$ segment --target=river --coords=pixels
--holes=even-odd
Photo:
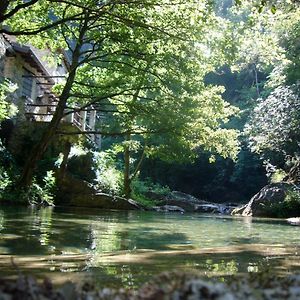
[[[277,274],[282,275],[300,270],[300,228],[289,225],[283,220],[258,219],[198,214],[168,214],[152,212],[126,211],[105,211],[89,209],[54,208],[50,207],[38,209],[19,207],[0,207],[0,276],[13,277],[20,273],[33,274],[40,278],[47,276],[58,285],[67,280],[75,281],[92,280],[101,286],[122,287],[137,287],[154,275],[162,271],[178,269],[183,270],[197,269],[203,277],[218,277],[225,281],[228,276],[250,272],[257,272],[268,269]]]

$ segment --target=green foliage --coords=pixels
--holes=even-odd
[[[272,173],[270,180],[271,183],[278,183],[283,181],[283,180],[287,175],[287,174],[284,170],[280,169],[276,169],[274,173]]]
[[[47,171],[46,175],[43,178],[41,184],[35,178],[30,186],[25,190],[15,190],[14,187],[18,178],[19,178],[15,172],[13,174],[14,178],[8,176],[8,173],[4,171],[2,167],[0,167],[0,178],[1,182],[0,187],[0,198],[6,201],[10,201],[12,203],[17,203],[35,205],[54,205],[54,194],[56,186],[56,180],[53,171]]]
[[[27,190],[20,193],[19,197],[22,202],[28,203],[32,205],[52,205],[55,203],[53,202],[54,196],[54,192],[56,184],[56,180],[53,171],[47,171],[47,172],[43,179],[43,183],[42,184],[36,183],[38,182],[34,179],[32,183]]]
[[[170,194],[170,188],[166,186],[163,186],[157,183],[154,183],[151,178],[146,178],[145,180],[141,180],[137,178],[132,183],[132,195],[133,199],[137,201],[143,205],[147,207],[151,207],[158,204],[162,198],[164,198],[169,192]]]
[[[123,176],[122,172],[117,169],[117,162],[115,156],[109,151],[103,151],[101,152],[94,152],[93,161],[94,159],[94,170],[96,174],[96,178],[94,184],[97,189],[106,193],[114,195],[121,195],[123,187],[123,181],[122,183]]]
[[[144,6],[139,2],[117,2],[105,1],[100,4],[94,1],[83,1],[79,0],[54,2],[45,0],[34,3],[26,9],[21,9],[13,14],[4,24],[10,26],[10,33],[19,36],[22,42],[30,42],[38,47],[46,45],[51,49],[67,49],[73,55],[70,70],[76,71],[75,79],[71,75],[64,86],[56,86],[56,91],[62,94],[59,107],[75,107],[78,111],[92,107],[105,116],[98,125],[98,130],[107,135],[121,135],[130,134],[133,141],[140,141],[145,145],[145,155],[160,157],[165,160],[187,161],[195,158],[195,150],[201,148],[228,157],[235,158],[239,147],[237,139],[239,131],[223,126],[237,111],[221,98],[222,87],[204,86],[203,79],[205,75],[223,62],[227,46],[227,36],[218,32],[226,32],[227,23],[213,13],[211,0],[179,2],[175,0],[150,0]],[[47,141],[39,143],[41,149],[45,148]],[[14,10],[14,4],[10,2],[8,10]],[[31,161],[38,159],[36,155],[32,154]]]
[[[12,183],[12,181],[8,174],[2,166],[0,166],[0,197],[2,200],[3,196],[4,198],[5,192]]]
[[[287,218],[288,217],[296,217],[300,215],[300,194],[299,190],[288,190],[286,194],[284,201],[278,203],[274,203],[269,206],[266,210],[266,215],[268,215],[271,217]]]
[[[270,151],[293,155],[299,151],[299,146],[298,144],[300,135],[299,126],[299,116],[300,102],[298,94],[298,87],[294,86],[290,87],[286,86],[276,88],[265,100],[260,99],[249,120],[245,127],[245,132],[249,137],[249,144],[252,150],[258,153],[263,153]]]
[[[13,104],[8,102],[7,99],[17,88],[17,86],[13,84],[8,80],[4,80],[3,82],[0,82],[0,121],[9,118],[13,116],[18,112],[17,107]]]
[[[7,195],[7,191],[12,187],[13,183],[13,178],[15,177],[16,173],[16,168],[15,168],[13,159],[11,155],[7,149],[2,145],[1,140],[0,143],[0,199],[5,199]]]

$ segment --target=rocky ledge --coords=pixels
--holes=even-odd
[[[97,289],[90,283],[78,285],[68,282],[59,288],[55,289],[49,280],[45,280],[41,285],[34,278],[21,276],[15,281],[0,279],[0,299],[7,300],[95,300],[199,300],[258,300],[262,299],[267,300],[277,300],[286,299],[293,300],[300,299],[300,275],[294,275],[284,278],[275,278],[274,276],[262,274],[256,274],[248,276],[233,278],[229,283],[209,282],[201,279],[196,273],[172,272],[168,272],[158,276],[137,290],[128,290],[122,289],[116,290],[107,288]]]
[[[60,185],[57,194],[61,204],[69,206],[82,207],[86,207],[104,209],[129,210],[142,210],[145,208],[132,199],[126,199],[118,196],[114,196],[99,192],[93,188],[93,186],[86,181],[69,176],[66,176],[63,181]]]
[[[232,210],[237,206],[233,204],[223,204],[213,203],[203,200],[201,200],[191,195],[181,192],[177,191],[173,191],[160,200],[160,206],[153,207],[156,211],[173,212],[190,212],[209,213],[226,214],[230,214]]]
[[[139,203],[133,200],[101,193],[94,189],[92,185],[85,181],[68,175],[61,182],[56,196],[60,199],[60,203],[63,205],[79,207],[87,207],[103,209],[132,210],[151,210],[150,208],[145,207]],[[181,213],[188,212],[211,213],[228,214],[236,207],[232,205],[211,203],[197,198],[191,195],[176,191],[174,191],[164,196],[152,194],[150,195],[153,200],[160,200],[160,205],[152,208],[152,210],[162,212],[177,212]]]

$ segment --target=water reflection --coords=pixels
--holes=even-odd
[[[108,285],[136,286],[158,272],[178,268],[184,270],[195,268],[205,276],[229,276],[240,273],[260,271],[271,267],[278,273],[300,270],[299,255],[298,257],[300,241],[299,228],[285,225],[280,221],[245,218],[236,218],[202,215],[188,215],[162,214],[147,212],[130,212],[77,210],[47,207],[41,209],[5,208],[0,211],[0,274],[11,275],[17,273],[12,268],[10,257],[13,256],[16,264],[25,272],[35,273],[41,276],[46,275],[60,280],[62,273],[67,274],[69,279],[77,280],[91,276]]]
[[[49,244],[49,240],[52,230],[52,219],[53,207],[47,207],[39,210],[33,209],[32,209],[31,215],[32,213],[32,218],[33,222],[31,227],[38,231],[39,231],[39,241],[41,245],[46,246]]]

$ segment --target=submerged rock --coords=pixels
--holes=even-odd
[[[154,210],[160,212],[175,212],[184,213],[185,211],[184,209],[178,206],[166,205],[162,206],[157,206],[153,207]]]

